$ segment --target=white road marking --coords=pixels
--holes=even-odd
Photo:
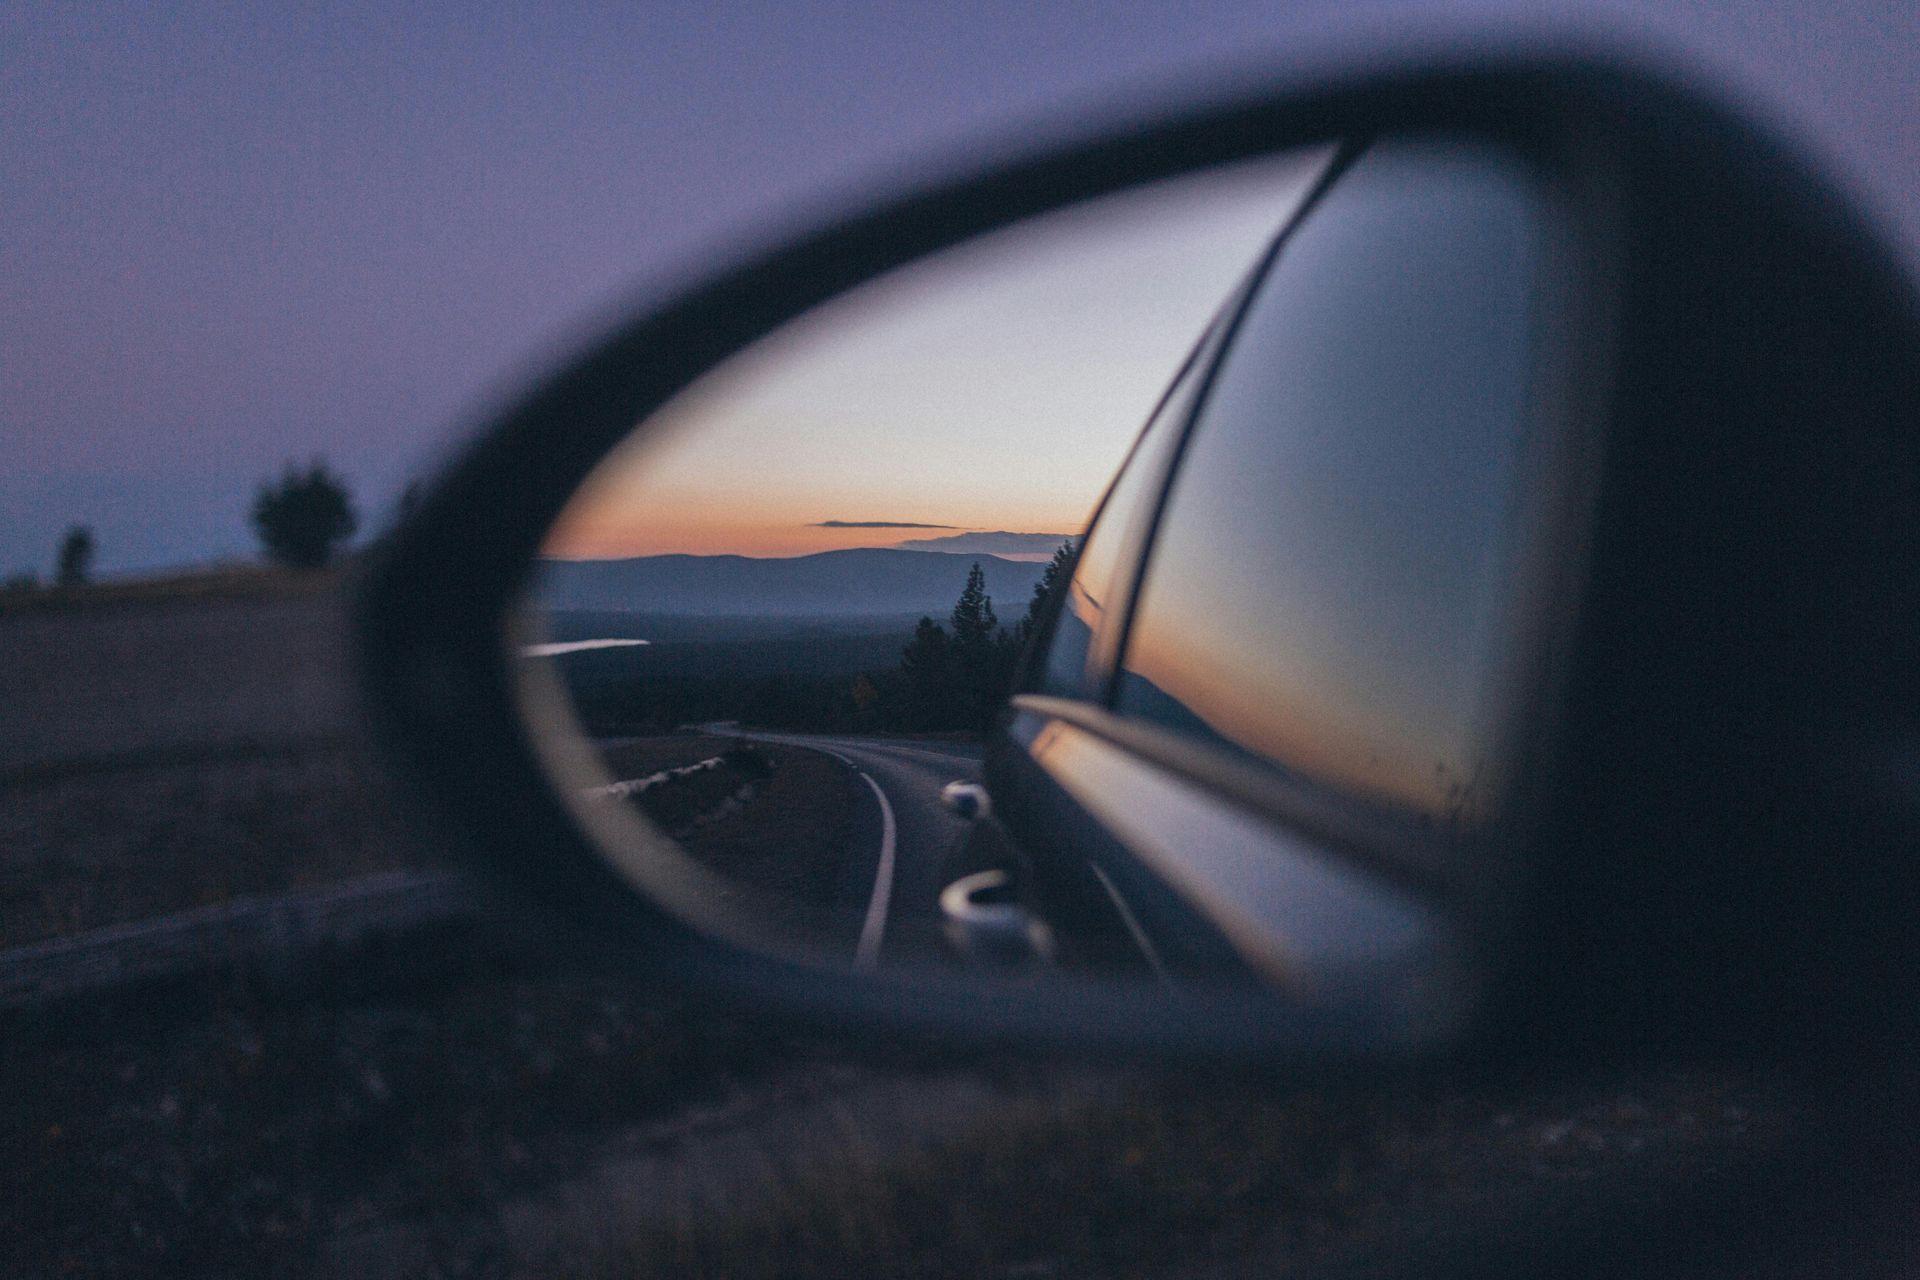
[[[585,789],[581,794],[589,799],[600,799],[614,797],[625,797],[644,792],[670,780],[720,767],[724,761],[719,757],[712,757],[692,765],[660,771],[642,778],[620,781]]]
[[[895,861],[896,821],[890,802],[873,778],[864,771],[859,773],[873,791],[880,806],[882,820],[881,849],[873,890],[856,951],[855,964],[857,968],[871,968],[876,965],[890,900]]]
[[[1136,945],[1141,951],[1160,982],[1171,986],[1171,980],[1156,949],[1144,932],[1130,908],[1105,872],[1095,864],[1088,862],[1088,866],[1093,872],[1107,893]]]
[[[648,646],[653,642],[643,639],[623,639],[605,638],[568,642],[549,642],[521,646],[521,655],[527,657],[553,657],[571,653],[621,647]]]
[[[897,826],[893,808],[884,792],[873,778],[849,757],[816,741],[761,734],[752,736],[771,741],[784,741],[822,751],[856,771],[872,790],[878,802],[882,820],[881,847],[874,885],[857,945],[854,963],[856,968],[870,969],[876,966],[890,902],[895,864]]]

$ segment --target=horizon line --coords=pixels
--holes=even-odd
[[[659,552],[612,556],[559,554],[543,551],[534,556],[536,560],[578,563],[609,563],[641,559],[671,558],[733,558],[759,560],[807,558],[817,556],[865,552],[897,552],[910,555],[944,555],[956,558],[983,558],[1004,560],[1014,563],[1027,563],[1019,557],[990,552],[953,551],[920,547],[874,546],[834,548],[783,555],[756,555],[740,552]],[[1063,535],[1074,538],[1080,535]]]

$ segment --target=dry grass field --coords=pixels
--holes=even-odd
[[[346,609],[338,591],[314,588],[256,597],[165,598],[133,603],[108,598],[83,606],[0,613],[0,780],[33,779],[100,764],[162,762],[181,753],[262,748],[353,735],[357,726],[348,652]]]
[[[41,778],[0,782],[0,948],[227,901],[238,896],[314,888],[357,876],[433,863],[435,856],[407,835],[367,746],[349,739],[221,751],[180,751],[140,762],[67,769]]]
[[[0,1275],[126,1274],[403,1276],[1198,1276],[1231,1264],[1280,1275],[1382,1240],[1591,1196],[1611,1180],[1729,1164],[1780,1143],[1796,1111],[1783,1083],[1705,1071],[1556,1083],[1418,1081],[1286,1089],[1255,1073],[988,1057],[891,1037],[833,1033],[689,998],[668,985],[567,967],[491,920],[272,985],[241,976],[6,1016],[0,1038]],[[436,858],[395,818],[396,801],[352,724],[336,598],[297,593],[11,613],[0,618],[0,742],[0,946],[251,893],[290,889]],[[702,832],[710,855],[759,874],[769,852],[717,822]],[[832,807],[809,811],[810,839],[831,840]],[[793,760],[771,774],[820,791]],[[688,738],[657,750],[698,755],[712,745]],[[637,747],[622,767],[660,764]]]
[[[0,589],[0,617],[57,612],[83,612],[121,605],[143,606],[211,603],[219,601],[280,599],[338,595],[347,570],[339,566],[319,571],[297,571],[274,565],[239,563],[185,572],[138,575],[75,586],[40,585]]]

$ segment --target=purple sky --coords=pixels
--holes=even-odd
[[[250,554],[244,511],[254,485],[286,461],[322,453],[350,478],[371,523],[381,523],[396,491],[471,426],[474,412],[624,298],[682,274],[742,237],[911,172],[918,161],[1035,121],[1069,122],[1132,88],[1204,83],[1211,69],[1286,60],[1378,29],[1421,30],[1462,5],[1378,5],[1356,20],[1351,5],[1246,3],[754,4],[444,5],[438,10],[252,3],[115,6],[13,0],[0,8],[0,572],[48,568],[61,530],[75,520],[94,524],[106,573]],[[1671,0],[1657,8],[1565,3],[1547,6],[1590,27],[1685,51],[1816,143],[1920,263],[1920,14],[1911,0]],[[1540,14],[1537,3],[1477,5],[1480,14]]]

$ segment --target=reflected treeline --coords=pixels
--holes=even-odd
[[[568,655],[560,661],[578,712],[591,735],[603,737],[664,732],[683,725],[733,721],[773,728],[826,733],[984,730],[1005,701],[1018,662],[1036,628],[1045,600],[1071,558],[1071,544],[1063,544],[1043,573],[1018,621],[1003,626],[976,562],[944,623],[925,615],[913,629],[853,635],[808,635],[743,645],[713,644],[680,656],[671,671],[654,671],[665,654],[646,650]]]

